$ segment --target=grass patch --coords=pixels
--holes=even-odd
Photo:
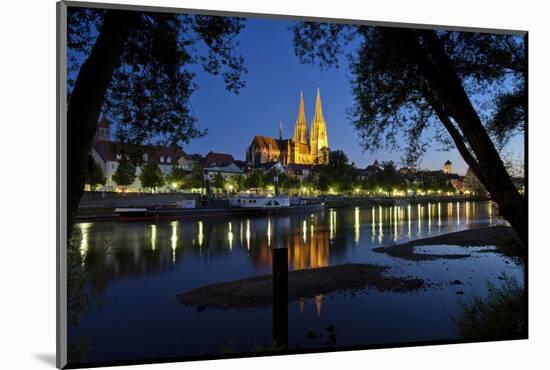
[[[524,287],[519,284],[516,279],[505,277],[503,286],[498,287],[493,284],[488,284],[488,296],[486,300],[479,297],[475,297],[469,301],[462,302],[461,307],[461,311],[456,321],[459,335],[466,339],[490,339],[494,340],[509,339],[523,339],[527,338],[527,308],[525,291]]]

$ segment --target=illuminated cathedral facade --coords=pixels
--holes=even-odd
[[[271,137],[259,136],[255,136],[247,151],[247,160],[255,166],[259,164],[280,161],[283,165],[294,164],[302,164],[306,165],[323,164],[328,164],[328,150],[329,152],[326,124],[323,116],[320,93],[318,88],[317,93],[313,120],[311,124],[311,132],[308,132],[308,127],[306,119],[304,104],[303,93],[301,93],[300,98],[298,114],[294,129],[294,136],[290,139],[282,139],[282,127],[280,127],[279,138],[277,139]]]

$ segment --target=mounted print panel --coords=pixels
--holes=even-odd
[[[63,2],[58,4],[59,41],[58,70],[59,136],[58,367],[84,367],[303,353],[527,338],[527,111],[527,32],[325,19],[289,16]]]

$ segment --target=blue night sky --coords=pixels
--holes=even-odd
[[[343,150],[358,168],[364,168],[375,160],[384,161],[392,160],[400,167],[401,153],[392,151],[364,152],[358,142],[358,137],[345,111],[354,105],[349,78],[350,74],[347,61],[343,55],[339,68],[322,69],[316,64],[301,64],[293,51],[292,32],[289,28],[294,22],[282,20],[248,18],[245,27],[237,37],[239,45],[235,53],[243,55],[248,72],[244,77],[247,85],[236,95],[226,90],[221,76],[213,76],[204,72],[198,65],[188,66],[196,75],[194,81],[197,87],[190,100],[191,113],[197,118],[199,128],[209,130],[205,137],[192,140],[182,148],[189,154],[198,153],[204,155],[211,151],[229,153],[236,159],[245,159],[245,151],[255,135],[279,137],[279,121],[283,122],[283,138],[291,138],[298,111],[300,91],[304,93],[306,117],[310,126],[314,111],[316,89],[320,87],[324,117],[326,122],[330,150]],[[452,160],[454,172],[465,174],[467,167],[457,150],[439,151],[437,144],[426,152],[420,164],[421,168],[436,170],[441,168],[446,159]],[[523,160],[523,135],[517,135],[504,151],[513,153],[514,160]],[[430,137],[432,133],[428,131],[424,134]]]
[[[382,150],[375,153],[364,152],[358,142],[358,137],[346,114],[346,109],[353,106],[347,61],[342,59],[339,69],[321,69],[318,65],[301,64],[293,52],[292,33],[288,28],[293,22],[278,20],[256,19],[249,18],[238,37],[240,45],[237,51],[244,56],[248,73],[245,77],[248,85],[237,95],[227,92],[220,76],[212,76],[197,70],[196,82],[198,87],[191,99],[192,112],[197,117],[200,128],[208,128],[208,135],[184,146],[185,152],[207,154],[210,150],[232,154],[236,159],[244,159],[246,149],[254,135],[278,137],[279,121],[283,121],[283,137],[292,137],[294,124],[297,116],[300,90],[304,93],[306,117],[310,126],[314,111],[316,88],[320,88],[324,115],[327,125],[330,150],[342,149],[358,167],[363,168],[375,160],[400,162],[401,153]],[[455,172],[463,174],[468,168],[456,150],[441,152],[435,147],[428,150],[421,163],[422,168],[441,169],[444,162],[450,158]],[[523,137],[516,137],[509,148],[523,159]]]

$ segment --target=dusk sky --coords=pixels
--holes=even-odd
[[[327,125],[328,137],[330,150],[342,149],[358,167],[363,168],[375,160],[384,161],[392,160],[398,163],[401,158],[401,153],[382,150],[375,153],[364,152],[358,142],[358,137],[346,113],[346,109],[353,106],[347,61],[343,58],[340,68],[322,69],[317,65],[301,64],[293,52],[292,33],[288,28],[293,22],[286,21],[249,18],[238,37],[240,44],[238,50],[244,57],[248,73],[245,77],[247,84],[237,96],[226,91],[221,77],[198,72],[195,80],[198,87],[191,99],[192,111],[198,119],[201,128],[208,128],[208,135],[203,138],[195,139],[183,147],[186,152],[205,154],[212,151],[231,153],[236,159],[244,159],[246,149],[255,135],[278,137],[279,121],[283,121],[283,135],[286,139],[292,136],[294,124],[297,118],[300,90],[304,93],[306,116],[310,130],[314,109],[316,88],[320,88],[324,115]],[[427,152],[419,166],[430,169],[441,169],[447,158],[453,162],[454,171],[464,175],[467,167],[457,151],[440,152],[436,146]],[[512,150],[523,158],[523,137],[516,137],[511,146]]]
[[[247,85],[236,95],[226,90],[221,76],[213,76],[204,72],[197,64],[189,68],[197,74],[194,81],[198,87],[190,99],[191,113],[197,118],[199,128],[209,130],[205,137],[192,140],[182,148],[189,154],[198,153],[204,155],[211,151],[229,153],[236,159],[245,160],[245,152],[255,135],[279,137],[279,121],[283,122],[283,138],[291,138],[298,111],[300,91],[304,93],[306,117],[309,131],[314,112],[316,88],[320,89],[324,116],[326,123],[330,150],[343,150],[358,168],[364,168],[376,159],[381,162],[393,160],[399,168],[402,156],[400,152],[383,150],[373,153],[363,151],[358,141],[358,137],[345,111],[354,104],[347,61],[343,55],[338,68],[321,69],[317,64],[301,64],[293,49],[291,21],[254,18],[248,18],[244,28],[237,37],[239,45],[235,53],[243,55],[248,72],[244,77]],[[446,160],[452,161],[454,173],[465,174],[467,167],[457,150],[441,151],[436,143],[423,157],[419,167],[433,170],[441,169]],[[515,160],[523,159],[523,135],[517,135],[506,150],[512,152]],[[429,130],[425,135],[430,136]]]

